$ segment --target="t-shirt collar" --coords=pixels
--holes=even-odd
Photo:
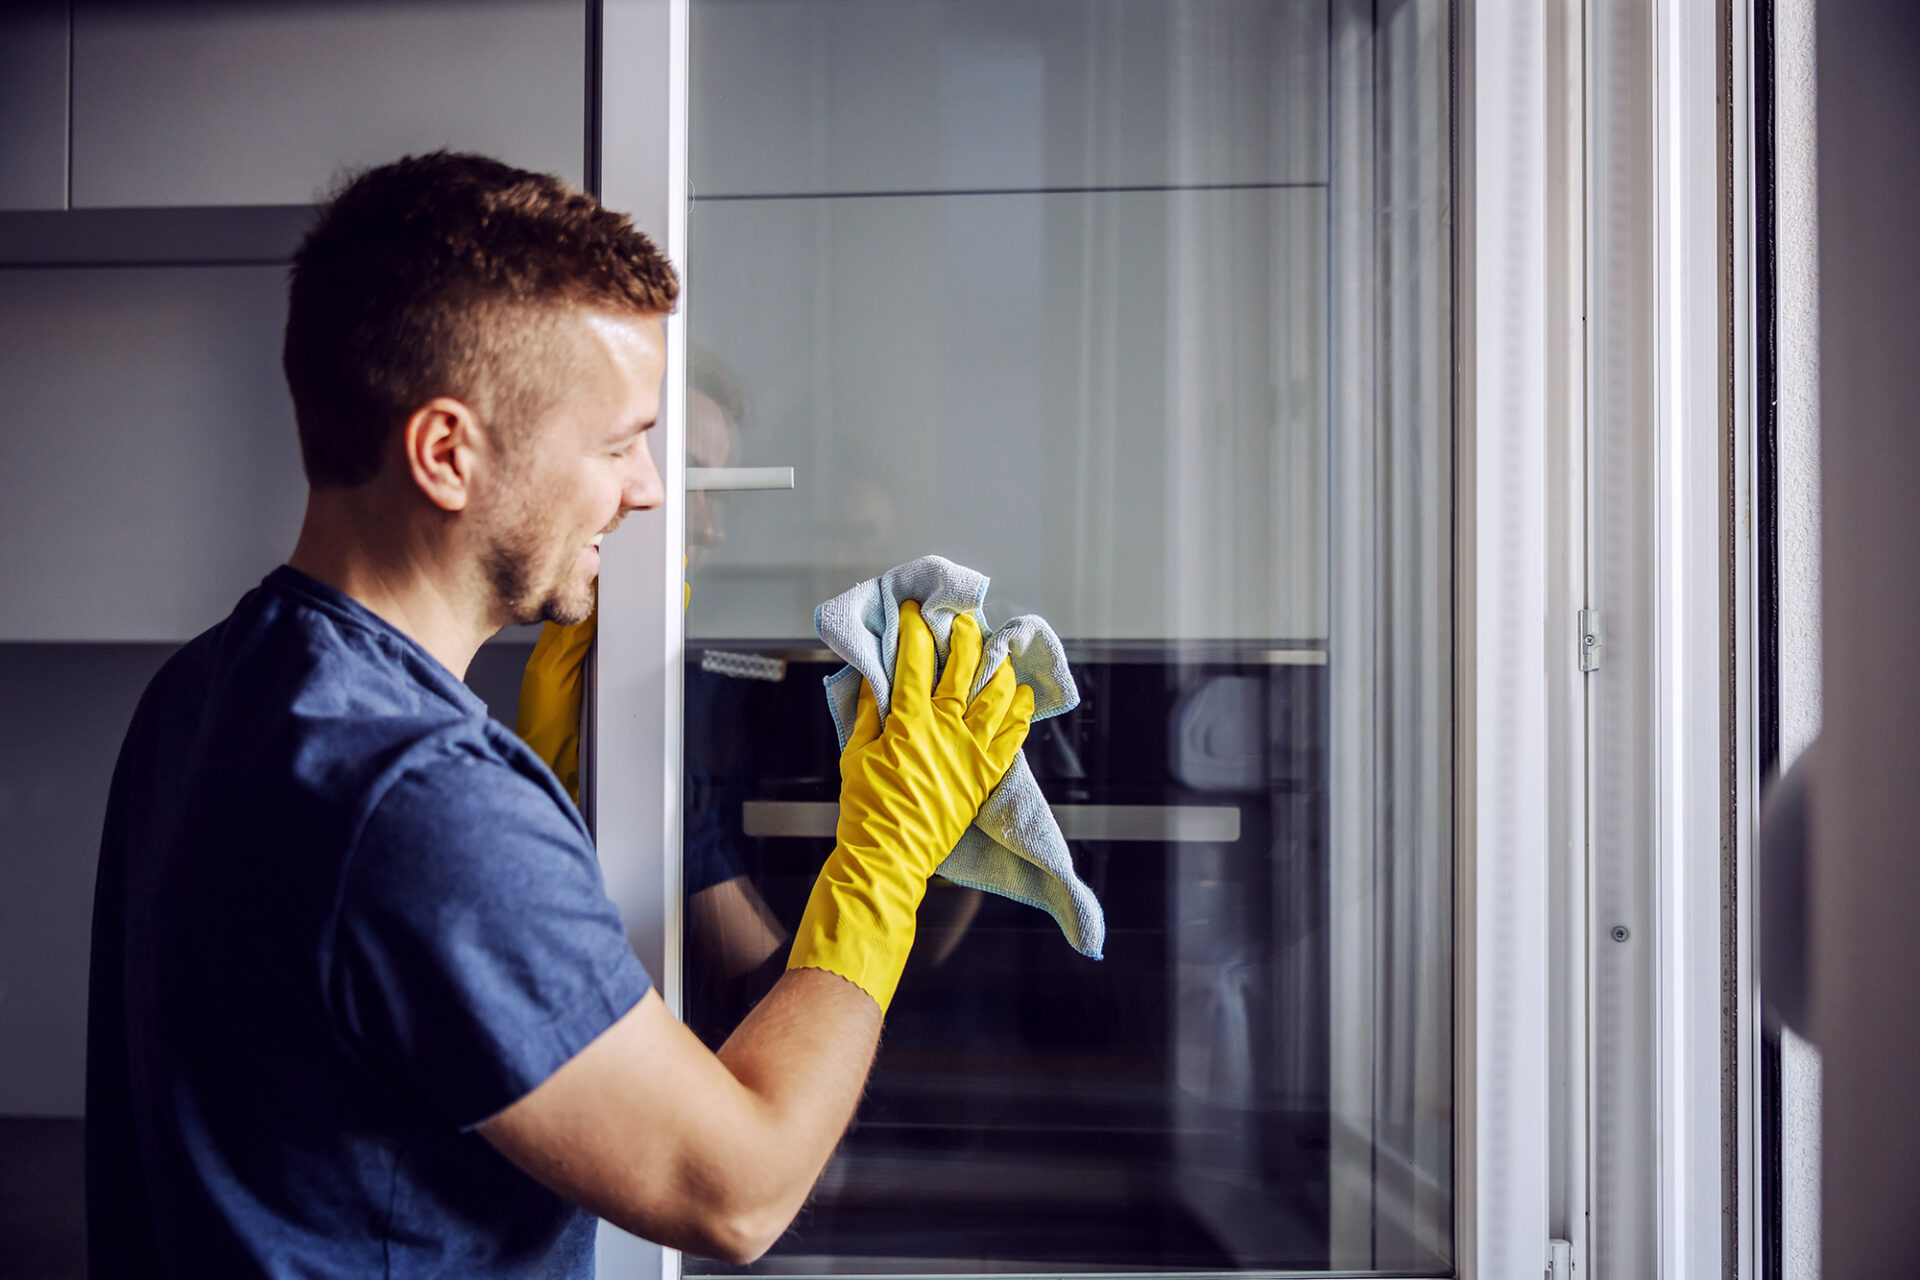
[[[483,715],[488,714],[485,702],[438,659],[405,632],[345,593],[289,565],[283,564],[268,574],[261,586],[278,594],[293,595],[346,623],[372,632],[384,640],[395,643],[416,660],[414,664],[435,690],[464,710]]]

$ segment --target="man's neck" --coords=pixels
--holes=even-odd
[[[378,481],[360,489],[311,489],[300,536],[288,563],[292,567],[344,593],[416,641],[460,679],[481,643],[499,628],[476,607],[475,569],[459,564],[444,539],[418,521],[392,517],[393,505],[371,491]]]

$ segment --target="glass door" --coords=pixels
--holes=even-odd
[[[1325,1272],[1445,1275],[1455,1270],[1455,1115],[1450,18],[1443,0],[692,0],[688,92],[685,705],[682,1008],[689,1025],[716,1044],[771,983],[832,836],[836,743],[820,680],[841,665],[812,633],[814,605],[899,563],[934,552],[989,575],[988,621],[1037,612],[1064,638],[1082,704],[1034,729],[1025,754],[1108,921],[1104,960],[1082,958],[1035,908],[937,881],[856,1123],[791,1232],[751,1271],[768,1274]],[[688,1256],[688,1274],[729,1270]]]

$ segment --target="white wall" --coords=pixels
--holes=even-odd
[[[1920,987],[1911,978],[1920,967],[1920,858],[1914,857],[1920,815],[1920,672],[1912,643],[1920,623],[1920,453],[1914,446],[1916,348],[1920,346],[1920,268],[1914,213],[1920,201],[1920,9],[1909,0],[1854,0],[1818,5],[1821,546],[1821,768],[1811,800],[1809,1022],[1822,1056],[1820,1266],[1828,1280],[1912,1274],[1915,1263],[1915,1188],[1920,1186]]]

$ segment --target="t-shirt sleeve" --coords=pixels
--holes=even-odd
[[[446,753],[404,774],[383,796],[366,823],[343,882],[332,967],[335,1011],[347,1039],[378,1069],[414,1091],[458,1128],[472,1128],[533,1089],[638,1003],[650,985],[604,888],[593,845],[560,795],[501,761],[476,754]]]

